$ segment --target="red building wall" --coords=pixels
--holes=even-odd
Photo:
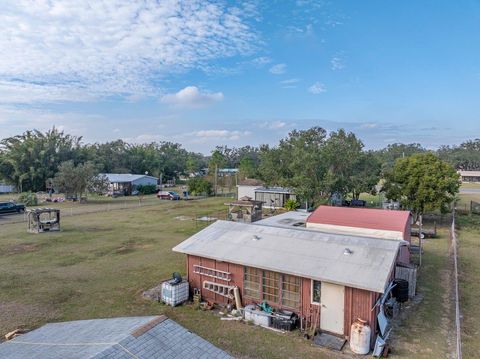
[[[243,289],[244,267],[240,265],[194,256],[187,255],[187,270],[191,293],[194,288],[200,289],[202,298],[223,305],[234,302],[235,301],[202,288],[203,280],[239,287],[243,306],[260,300],[253,300],[243,295]],[[366,320],[372,329],[373,334],[376,330],[376,317],[378,313],[378,308],[372,309],[376,301],[380,294],[364,290],[349,287],[345,287],[344,306],[344,336],[349,338],[351,324],[358,318]],[[302,278],[300,307],[295,312],[309,322],[313,307],[319,304],[311,304],[311,280],[307,278]],[[224,271],[230,272],[231,281],[229,282],[192,272],[194,265],[198,265]],[[274,303],[269,303],[273,308],[281,309],[281,305]],[[292,310],[292,308],[286,308],[285,309]]]

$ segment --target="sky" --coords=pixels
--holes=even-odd
[[[320,126],[332,132],[342,127],[355,133],[368,148],[381,148],[396,142],[418,142],[429,148],[460,143],[480,136],[480,0],[395,1],[391,0],[345,1],[284,0],[254,1],[99,0],[91,1],[63,0],[3,0],[0,12],[0,138],[16,135],[30,129],[46,130],[54,126],[76,136],[82,136],[85,143],[102,142],[120,139],[134,143],[161,141],[180,142],[186,149],[207,154],[217,145],[239,146],[277,143],[292,130]]]

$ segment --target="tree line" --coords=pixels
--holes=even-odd
[[[276,145],[246,146],[238,148],[218,146],[207,156],[184,149],[181,144],[169,142],[155,142],[147,144],[132,144],[119,140],[104,143],[84,144],[81,137],[72,136],[55,128],[45,132],[34,130],[0,140],[0,179],[16,186],[19,191],[45,191],[47,180],[54,178],[61,168],[69,168],[72,173],[78,165],[93,173],[147,173],[153,176],[171,179],[208,168],[211,175],[217,168],[230,167],[239,169],[239,178],[255,178],[263,180],[267,185],[275,185],[295,188],[300,198],[309,199],[329,198],[334,192],[342,195],[349,194],[355,199],[363,192],[373,192],[380,178],[386,178],[399,158],[407,158],[415,154],[430,153],[457,169],[480,170],[480,139],[468,141],[456,146],[441,146],[437,151],[429,151],[418,143],[406,144],[395,143],[379,150],[366,150],[362,141],[353,133],[342,129],[329,133],[319,126],[304,130],[293,130]]]
[[[147,173],[158,178],[161,174],[165,179],[172,179],[185,172],[195,172],[208,165],[208,159],[201,154],[187,151],[178,143],[166,142],[143,144],[130,144],[120,140],[105,143],[83,144],[82,138],[70,135],[53,128],[45,132],[34,130],[15,136],[0,140],[0,179],[16,186],[20,192],[29,191],[44,191],[46,187],[46,181],[55,177],[62,163],[69,162],[74,166],[83,165],[87,166],[89,170],[93,168],[96,173],[131,173],[142,174]]]

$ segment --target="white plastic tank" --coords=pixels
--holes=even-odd
[[[271,326],[271,316],[267,313],[264,312],[255,306],[250,304],[251,305],[247,305],[244,309],[245,320],[249,321],[253,321],[254,324],[259,325],[267,326],[267,327]]]
[[[359,318],[351,325],[350,344],[350,348],[354,353],[359,354],[368,354],[370,350],[371,329],[365,320]]]
[[[172,284],[168,281],[162,283],[162,287],[161,296],[163,302],[172,306],[175,306],[184,302],[188,300],[189,296],[189,285],[188,281],[184,280],[177,284]]]

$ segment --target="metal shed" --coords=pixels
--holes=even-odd
[[[255,194],[255,200],[264,202],[264,208],[283,208],[286,202],[290,199],[297,201],[297,197],[293,190],[289,188],[279,187],[259,187],[254,190]]]

